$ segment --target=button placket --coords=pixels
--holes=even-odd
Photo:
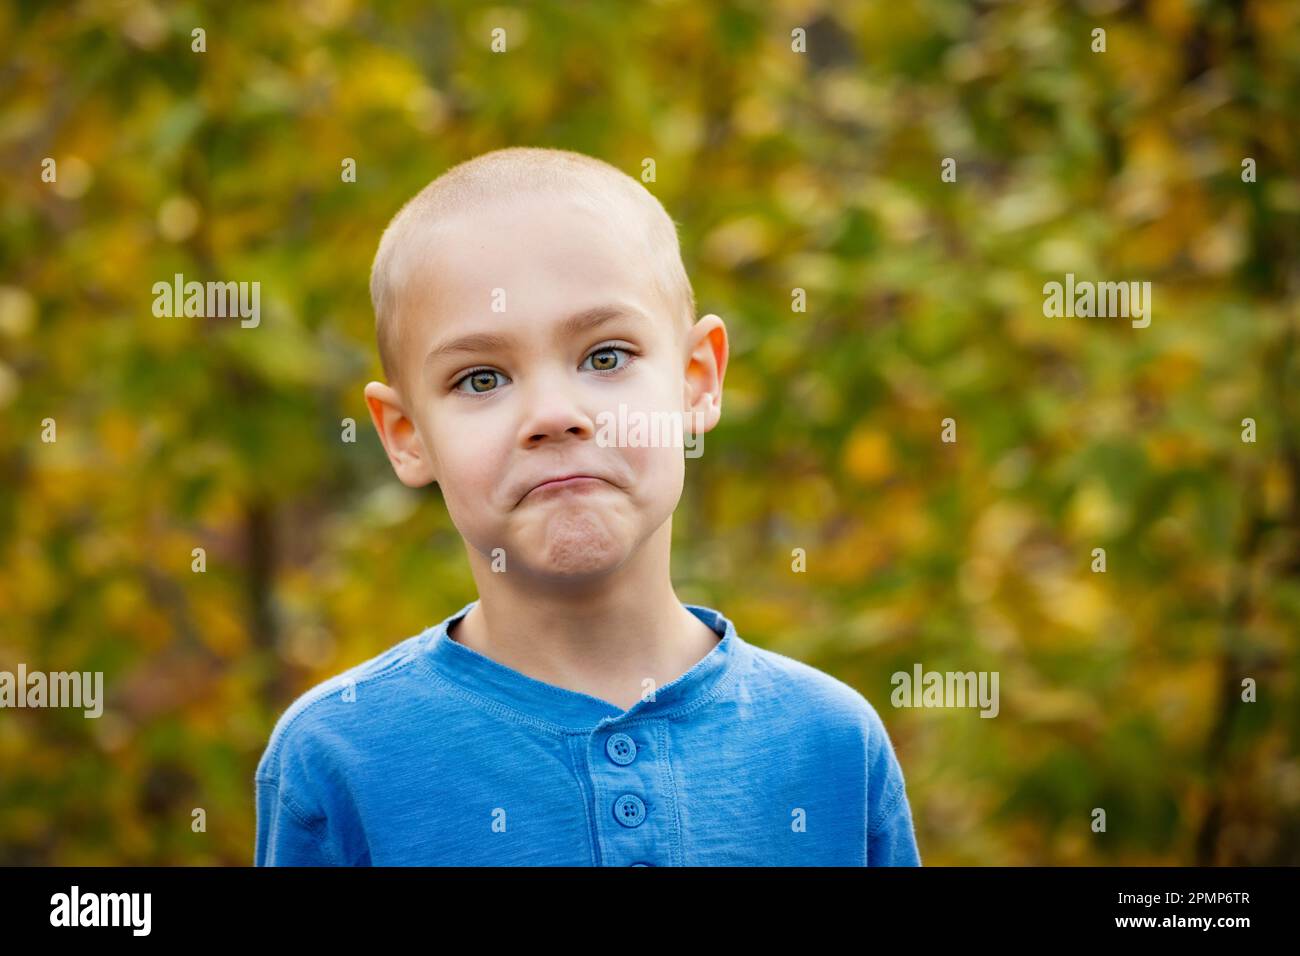
[[[652,723],[642,723],[629,730],[616,730],[603,725],[593,733],[589,747],[593,797],[596,801],[597,835],[600,842],[600,858],[604,865],[627,866],[654,866],[669,861],[671,813],[670,796],[661,792],[664,777],[658,755],[658,736]]]

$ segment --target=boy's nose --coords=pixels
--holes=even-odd
[[[521,424],[521,440],[527,446],[536,445],[545,440],[571,436],[588,439],[594,435],[594,422],[584,409],[573,388],[558,381],[559,376],[550,376],[536,382],[533,393],[526,396],[524,419]]]

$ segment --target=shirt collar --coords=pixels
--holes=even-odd
[[[532,720],[563,731],[589,731],[604,723],[627,723],[639,718],[676,716],[716,697],[732,680],[746,647],[731,621],[715,609],[699,605],[683,605],[721,637],[714,647],[685,673],[655,690],[653,698],[639,700],[625,712],[614,704],[591,695],[542,682],[498,662],[452,639],[447,632],[451,624],[461,619],[478,603],[476,599],[423,634],[421,659],[435,674],[498,707],[507,708]]]

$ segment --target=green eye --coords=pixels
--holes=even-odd
[[[587,358],[593,362],[593,370],[605,372],[614,370],[620,367],[614,353],[621,353],[628,354],[628,350],[616,347],[604,347],[595,351]],[[626,365],[626,360],[621,364]]]
[[[475,393],[484,393],[492,390],[493,378],[501,374],[489,369],[476,369],[467,374],[455,384],[456,390],[469,391]],[[470,383],[470,390],[459,387],[466,382]]]

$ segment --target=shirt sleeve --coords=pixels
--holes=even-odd
[[[301,813],[293,808],[280,793],[277,784],[271,780],[258,780],[256,784],[256,810],[257,822],[254,866],[337,866],[339,862],[320,826],[311,824]]]
[[[872,726],[868,748],[867,797],[868,808],[866,862],[868,866],[921,866],[903,774],[887,732],[873,707],[870,716]]]

